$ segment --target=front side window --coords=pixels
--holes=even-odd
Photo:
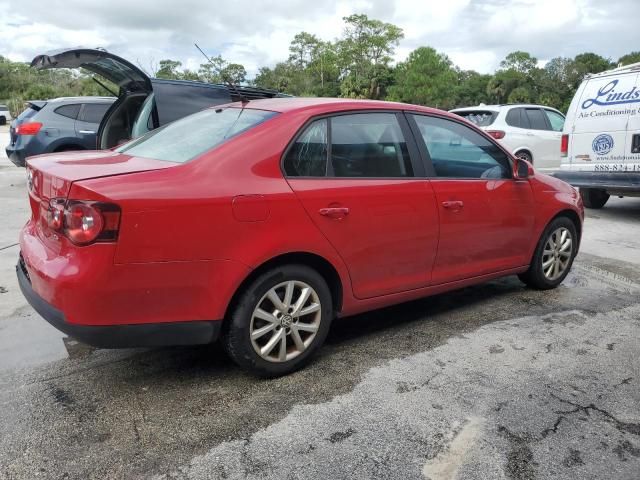
[[[114,151],[129,155],[179,163],[184,163],[196,157],[229,139],[254,127],[276,115],[276,112],[243,108],[206,109],[205,110],[183,118],[151,132],[122,146]]]
[[[288,151],[284,159],[284,167],[285,171],[288,176],[300,176],[323,177],[326,175],[327,158],[328,154],[327,131],[327,119],[321,119],[313,122],[305,129]]]
[[[561,132],[563,130],[565,119],[566,118],[557,112],[550,110],[545,109],[544,111],[551,125],[552,130],[557,132]]]
[[[406,143],[395,113],[360,113],[358,114],[342,115],[331,118],[331,171],[334,177],[413,177],[413,171]]]
[[[457,122],[440,118],[421,115],[413,115],[429,155],[437,177],[450,178],[485,178],[490,179],[511,178],[511,167],[508,157],[496,144],[470,128]]]

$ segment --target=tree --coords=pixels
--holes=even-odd
[[[237,85],[245,82],[246,77],[247,73],[245,68],[243,65],[235,63],[227,63],[221,72],[222,79],[226,82],[230,82]]]
[[[369,18],[363,14],[355,14],[343,18],[346,24],[343,36],[337,43],[338,60],[341,66],[343,83],[340,88],[343,96],[359,98],[381,98],[390,78],[389,68],[395,48],[404,36],[402,29],[392,24]]]
[[[527,52],[520,51],[516,51],[508,54],[500,65],[503,70],[513,70],[525,75],[529,75],[533,69],[537,68],[537,59],[533,57]]]
[[[159,68],[156,74],[156,78],[171,79],[178,79],[182,77],[178,69],[182,66],[181,62],[175,60],[165,59],[159,61]]]
[[[487,91],[488,84],[492,77],[491,75],[483,74],[470,70],[466,71],[457,69],[458,80],[455,90],[455,107],[460,107],[489,102]]]
[[[640,62],[640,51],[634,51],[619,58],[617,63],[622,66],[629,65],[631,64]]]
[[[439,108],[447,109],[455,107],[454,90],[458,82],[458,76],[450,59],[445,55],[439,53],[431,47],[420,47],[410,53],[407,61],[398,64],[395,70],[395,84],[389,88],[389,99],[402,102],[413,103],[433,106]]]

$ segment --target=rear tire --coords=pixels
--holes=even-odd
[[[257,277],[241,294],[225,324],[222,339],[223,346],[233,361],[244,369],[255,375],[263,377],[276,377],[290,373],[302,367],[320,347],[325,341],[333,316],[332,297],[326,282],[318,272],[304,265],[284,265],[270,270]]]
[[[533,164],[533,158],[530,152],[526,151],[523,150],[516,153],[515,156],[532,164]]]
[[[584,203],[585,207],[593,209],[599,209],[603,207],[607,202],[610,196],[605,190],[597,189],[580,188],[580,194]]]
[[[4,117],[0,117],[0,126],[2,126],[6,125],[7,122],[6,117],[2,116]]]
[[[568,217],[562,216],[551,221],[542,234],[535,251],[529,268],[525,273],[518,275],[521,281],[531,288],[545,290],[556,288],[565,278],[570,270],[577,251],[578,241],[576,226]]]

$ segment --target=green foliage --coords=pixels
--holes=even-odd
[[[583,53],[571,58],[557,57],[550,60],[541,69],[537,59],[527,52],[517,51],[509,53],[500,64],[500,68],[491,75],[458,69],[445,54],[426,46],[417,48],[403,61],[394,66],[392,60],[397,46],[404,35],[400,27],[360,14],[343,17],[345,27],[341,37],[331,41],[324,41],[307,32],[299,32],[290,42],[288,59],[271,67],[261,67],[251,84],[300,96],[316,96],[383,99],[428,105],[444,109],[488,103],[539,103],[566,111],[577,88],[586,74],[600,72],[617,66],[640,62],[640,50],[621,56],[616,65],[609,59],[590,52]],[[0,56],[0,101],[9,105],[14,115],[20,112],[25,100],[75,95],[109,95],[87,73],[67,71],[63,69],[38,71],[23,63],[10,61]],[[231,82],[238,84],[247,83],[247,73],[244,65],[229,62],[218,55],[195,70],[184,69],[180,60],[162,59],[152,75],[160,78],[195,80],[213,83]],[[107,86],[117,94],[117,86]]]
[[[622,66],[629,65],[631,64],[640,62],[640,51],[634,51],[619,58],[618,62],[617,63]]]
[[[411,52],[406,62],[399,63],[395,70],[395,83],[389,90],[388,99],[401,102],[428,105],[444,109],[449,109],[455,106],[455,87],[458,83],[458,74],[454,69],[451,60],[445,55],[437,52],[432,47],[421,47]]]

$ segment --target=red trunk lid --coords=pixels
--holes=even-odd
[[[58,198],[66,199],[74,182],[87,179],[127,174],[168,168],[178,165],[174,163],[126,155],[110,151],[83,151],[79,152],[66,152],[32,157],[27,160],[27,179],[32,216],[38,227],[39,233],[53,248],[57,242],[42,224],[51,199]]]

